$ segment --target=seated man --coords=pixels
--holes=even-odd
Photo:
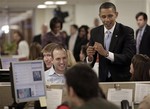
[[[52,68],[48,69],[50,70],[45,71],[45,74],[48,74],[47,78],[47,82],[52,83],[65,83],[64,73],[67,67],[67,52],[65,48],[61,45],[57,44],[52,50],[51,54],[52,60],[52,64],[53,64]]]
[[[78,64],[74,66],[73,67],[66,71],[65,75],[66,81],[66,86],[69,99],[70,102],[69,107],[70,105],[70,109],[119,109],[118,107],[111,103],[106,100],[104,95],[98,83],[98,79],[95,72],[88,66],[84,64]],[[61,109],[61,106],[60,106],[56,109]]]

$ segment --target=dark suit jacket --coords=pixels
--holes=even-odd
[[[144,31],[140,45],[139,49],[139,53],[142,54],[144,54],[150,57],[150,26],[148,25],[147,25]],[[136,31],[136,37],[137,35],[139,30]]]
[[[113,33],[112,38],[110,44],[109,51],[113,53],[114,53],[114,62],[112,62],[106,58],[100,55],[99,56],[99,76],[100,81],[106,81],[106,78],[108,77],[108,73],[109,71],[114,82],[115,81],[128,81],[130,78],[130,74],[129,72],[131,60],[136,51],[134,36],[134,32],[131,28],[118,23],[117,23]],[[92,45],[93,46],[95,42],[98,42],[102,44],[104,48],[104,25],[97,27],[92,30],[91,33],[90,45]],[[92,64],[93,66],[96,60],[96,57],[97,53],[94,56],[94,60]]]
[[[42,44],[41,35],[41,34],[37,35],[33,37],[33,42],[37,42],[41,45]]]

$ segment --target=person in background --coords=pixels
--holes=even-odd
[[[29,56],[29,46],[27,42],[24,38],[21,32],[19,31],[15,31],[13,34],[13,41],[16,43],[17,47],[17,54],[19,58],[28,58]]]
[[[75,44],[73,53],[76,60],[78,63],[80,61],[80,57],[79,56],[81,48],[82,45],[86,45],[88,43],[87,36],[89,27],[86,25],[82,25],[79,29],[77,38]]]
[[[150,26],[147,24],[148,18],[146,14],[147,13],[141,12],[140,12],[136,14],[136,19],[138,27],[138,30],[136,32],[136,54],[142,54],[146,55],[150,57]]]
[[[51,44],[48,44],[42,49],[43,59],[44,62],[46,67],[45,69],[47,70],[51,69],[53,64],[52,63],[52,49],[58,44],[54,43],[49,43]],[[45,78],[46,80],[47,77],[47,73]]]
[[[99,86],[98,81],[98,79],[94,71],[86,64],[76,64],[76,65],[72,67],[65,72],[66,83],[66,87],[68,98],[68,107],[71,109],[119,109],[118,107],[111,103],[107,101],[104,94],[102,90]],[[61,106],[63,106],[62,104],[60,107],[59,105],[57,109],[61,109]]]
[[[67,68],[67,61],[68,63],[67,56],[67,51],[61,44],[57,44],[56,47],[55,45],[51,52],[52,62],[52,66],[53,64],[52,68],[46,71],[45,70],[45,74],[48,74],[47,79],[46,81],[51,84],[61,83],[65,83],[64,73]]]
[[[42,49],[42,48],[40,44],[36,42],[32,42],[34,43],[31,43],[30,47],[29,50],[30,48],[29,53],[29,60],[31,60],[42,59],[42,51],[41,53]]]
[[[64,40],[63,36],[61,32],[61,28],[62,30],[63,25],[60,19],[56,17],[55,17],[51,19],[49,25],[49,26],[51,30],[51,31],[46,34],[42,41],[42,47],[46,46],[48,44],[54,42],[52,43],[56,43],[61,44],[65,46],[65,38]]]
[[[87,47],[87,51],[88,59],[87,57],[88,62],[90,62],[92,67],[95,63],[97,58],[97,54],[99,57],[99,81],[111,82],[114,81],[129,81],[131,76],[129,71],[130,67],[131,60],[134,55],[136,51],[135,43],[134,38],[134,33],[133,29],[124,25],[120,23],[117,23],[116,20],[118,16],[118,11],[117,13],[116,7],[113,3],[109,2],[105,2],[103,3],[102,3],[99,9],[99,16],[103,23],[103,25],[97,27],[91,30],[91,36],[88,48]]]
[[[86,62],[87,53],[86,52],[87,46],[86,45],[82,45],[81,48],[80,53],[79,57],[80,55],[80,61],[82,62]]]
[[[69,50],[67,50],[68,63],[68,65],[67,63],[68,67],[72,67],[73,66],[77,63],[74,57],[72,52]]]
[[[138,109],[149,109],[150,107],[150,94],[145,97],[144,98],[140,104],[139,105]]]
[[[41,34],[39,34],[33,37],[33,42],[36,42],[40,44],[41,45],[42,45],[42,41],[48,31],[48,29],[47,25],[43,24],[41,27]]]
[[[98,18],[95,18],[94,21],[94,28],[100,26],[100,22]]]
[[[68,49],[74,54],[74,49],[77,38],[78,34],[78,26],[76,24],[72,24],[70,27],[70,36],[68,37],[67,44]]]
[[[132,59],[130,67],[130,73],[132,74],[131,79],[131,81],[150,81],[150,58],[146,55],[138,54],[136,55],[132,58]]]

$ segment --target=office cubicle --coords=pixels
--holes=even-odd
[[[136,84],[149,84],[150,86],[150,82],[148,81],[146,82],[113,82],[107,83],[109,82],[104,83],[106,82],[102,83],[99,83],[100,87],[104,90],[103,91],[107,97],[107,93],[109,88],[124,89],[133,89],[133,99],[132,99],[134,102],[134,98],[135,88]],[[5,106],[7,106],[11,104],[12,102],[13,104],[13,101],[11,93],[11,88],[10,83],[4,84],[5,83],[0,83],[0,98],[3,98],[1,99],[0,100],[0,109]],[[62,102],[66,100],[67,99],[67,95],[65,86],[61,84],[52,84],[54,85],[47,86],[47,90],[56,89],[62,89],[63,92],[62,97]],[[133,105],[136,107],[137,107],[137,104]],[[145,90],[144,88],[143,90]]]
[[[11,87],[10,82],[0,82],[0,109],[4,109],[4,106],[8,106],[12,104],[13,102],[12,94],[11,91]]]

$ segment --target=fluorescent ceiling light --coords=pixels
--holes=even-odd
[[[43,9],[48,7],[45,5],[38,5],[37,8]]]
[[[49,5],[53,5],[55,3],[52,1],[47,1],[43,4]]]
[[[58,5],[63,5],[67,4],[67,1],[56,1],[55,4]]]

